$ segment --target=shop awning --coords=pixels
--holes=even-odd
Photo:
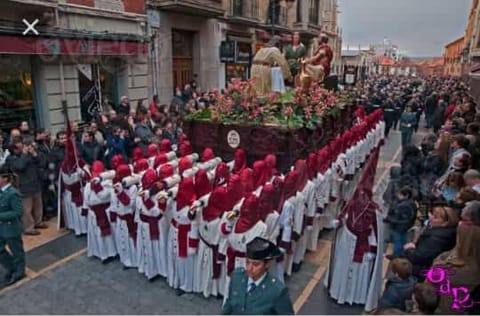
[[[47,38],[43,37],[26,37],[11,35],[0,35],[0,54],[24,54],[47,55],[76,55],[89,56],[112,55],[140,55],[148,53],[148,44],[144,43],[121,40],[106,40],[84,39]]]

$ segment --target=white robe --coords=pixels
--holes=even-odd
[[[124,190],[130,199],[130,203],[127,205],[122,204],[113,190],[112,192],[110,210],[116,212],[118,216],[116,222],[112,223],[113,231],[115,238],[115,242],[120,259],[123,265],[127,267],[137,267],[137,261],[136,240],[134,240],[130,237],[127,222],[119,217],[129,214],[134,215],[136,206],[137,191],[137,187],[134,185]]]
[[[300,241],[297,246],[295,253],[294,263],[299,263],[303,261],[307,248],[308,244],[311,243],[313,238],[318,239],[318,231],[316,236],[313,236],[313,226],[315,219],[317,207],[315,192],[316,186],[314,181],[309,180],[301,193],[304,197],[304,212],[305,216],[304,221],[308,218],[312,218],[312,223],[310,224],[306,223],[301,226],[305,227]]]
[[[222,237],[221,236],[220,229],[221,217],[208,222],[201,219],[199,226],[199,234],[201,237],[199,243],[198,252],[196,257],[195,278],[195,291],[203,294],[207,298],[211,295],[215,296],[224,294],[226,277],[225,273],[224,262],[218,262],[221,264],[219,277],[215,279],[213,277],[213,264],[219,258],[214,258],[214,251],[210,246],[218,246]]]
[[[110,202],[110,197],[112,186],[111,180],[102,181],[103,190],[97,193],[92,190],[89,182],[84,188],[84,207],[88,208],[88,227],[87,240],[88,256],[95,256],[105,261],[107,258],[116,256],[117,252],[113,233],[107,236],[102,236],[101,231],[97,224],[96,216],[90,207],[90,206],[102,204]]]
[[[373,234],[369,239],[370,244],[377,246],[377,252],[374,260],[368,260],[368,253],[364,254],[362,263],[353,262],[353,259],[357,237],[344,225],[339,229],[335,243],[335,253],[333,267],[329,267],[328,269],[333,269],[331,281],[332,281],[329,291],[330,296],[336,300],[339,304],[349,303],[350,304],[365,304],[365,310],[370,311],[376,308],[379,299],[381,295],[382,287],[383,242],[383,232],[382,217],[380,212],[376,212],[377,228],[377,235]],[[328,287],[328,279],[329,271],[327,270],[326,276],[324,280],[324,285]]]
[[[167,258],[167,266],[168,270],[167,277],[168,282],[171,287],[176,289],[180,289],[186,292],[192,292],[194,289],[195,265],[197,247],[190,247],[189,243],[189,239],[198,240],[198,224],[190,220],[188,216],[190,205],[186,206],[179,210],[177,210],[176,201],[173,201],[171,210],[172,220],[174,220],[181,225],[191,225],[187,240],[187,257],[180,257],[179,254],[180,241],[178,237],[179,229],[172,224],[171,222],[168,235]]]
[[[87,232],[87,217],[81,215],[81,207],[77,207],[72,200],[72,196],[71,191],[65,190],[63,194],[63,201],[65,213],[66,221],[66,226],[70,229],[74,231],[76,236],[88,233]],[[68,174],[61,172],[61,176],[63,181],[65,185],[71,185],[77,183],[81,181],[81,177],[77,171],[71,174]]]
[[[292,255],[287,253],[292,250],[292,234],[293,230],[294,214],[296,206],[296,196],[292,196],[285,201],[283,205],[282,211],[280,215],[279,221],[279,225],[281,232],[280,240],[283,244],[277,244],[282,252],[284,253],[284,258],[281,262],[276,262],[276,277],[280,279],[284,283],[284,274],[288,272],[287,265],[288,259]],[[285,247],[289,248],[291,249],[286,249]],[[291,274],[291,269],[289,275]]]
[[[154,201],[154,205],[150,210],[144,205],[142,197],[137,197],[137,241],[136,245],[137,257],[137,263],[139,272],[145,274],[148,279],[151,279],[159,275],[166,277],[167,275],[167,252],[168,232],[169,226],[167,217],[164,213],[169,211],[169,202],[167,202],[167,208],[165,212],[162,212],[158,207],[156,196],[150,198]],[[151,239],[149,223],[141,220],[140,215],[157,217],[162,214],[162,218],[157,223],[159,234],[159,240],[153,240]]]

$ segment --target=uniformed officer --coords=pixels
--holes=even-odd
[[[19,193],[12,183],[14,175],[5,165],[0,168],[0,263],[7,271],[4,284],[8,286],[13,284],[25,277],[25,253],[23,248],[22,233],[22,216],[23,210]],[[8,246],[9,251],[5,248]]]
[[[282,253],[273,243],[263,238],[257,237],[247,244],[246,263],[246,269],[242,268],[235,269],[232,274],[229,289],[228,297],[223,307],[222,314],[232,314],[273,315],[277,314],[282,315],[290,315],[294,314],[293,307],[289,296],[288,289],[284,284],[268,272],[269,264],[270,260],[280,256]]]

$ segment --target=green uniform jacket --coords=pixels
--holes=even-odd
[[[280,281],[267,272],[267,274],[259,286],[247,293],[247,288],[248,276],[245,269],[239,268],[232,273],[229,291],[229,295],[223,307],[222,314],[244,315],[248,314],[253,315],[293,315],[294,313],[292,304],[289,296],[287,287]]]
[[[300,68],[300,64],[296,61],[301,58],[305,57],[306,53],[306,48],[302,43],[295,51],[292,46],[288,46],[285,51],[285,56],[289,64],[290,69],[292,76],[294,76],[299,73]]]
[[[22,224],[21,217],[22,219],[23,210],[19,193],[13,186],[9,186],[5,191],[0,190],[0,237],[5,238],[11,238],[21,236],[22,232]]]
[[[416,114],[412,112],[403,112],[400,119],[400,131],[403,132],[408,132],[413,131],[414,127],[414,126],[416,123]]]

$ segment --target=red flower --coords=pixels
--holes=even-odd
[[[284,113],[287,117],[291,117],[293,115],[294,111],[292,107],[291,106],[287,106],[284,111]]]

